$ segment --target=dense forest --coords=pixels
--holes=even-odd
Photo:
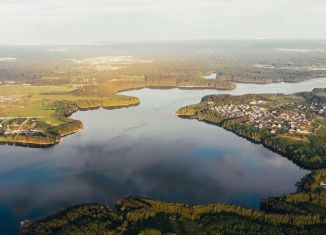
[[[94,204],[79,205],[66,209],[46,218],[32,222],[24,221],[22,225],[23,234],[147,234],[326,234],[326,190],[319,187],[319,183],[326,178],[325,170],[319,170],[306,175],[298,184],[298,192],[278,197],[263,199],[260,210],[247,208],[235,205],[223,204],[192,205],[177,203],[170,203],[138,197],[130,197],[117,201],[115,211],[104,205]]]

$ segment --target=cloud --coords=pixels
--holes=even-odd
[[[73,43],[101,41],[134,41],[176,39],[211,38],[255,38],[259,37],[276,38],[301,38],[305,37],[318,38],[326,38],[326,32],[320,29],[325,27],[326,17],[326,2],[322,0],[276,0],[272,1],[260,0],[161,0],[154,1],[150,0],[72,0],[68,1],[60,0],[32,0],[28,1],[8,0],[0,0],[0,32],[1,36],[0,43],[29,43],[33,42],[48,43]],[[299,23],[301,27],[296,27]]]

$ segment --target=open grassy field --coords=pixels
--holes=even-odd
[[[53,118],[54,110],[49,109],[49,104],[55,100],[60,99],[71,99],[73,96],[68,96],[44,95],[44,93],[55,93],[70,92],[73,88],[70,86],[1,86],[0,91],[1,97],[5,97],[10,100],[0,102],[0,117],[6,118],[9,117],[35,117],[44,119],[52,122],[56,124],[60,123],[59,119]]]

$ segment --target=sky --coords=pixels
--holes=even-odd
[[[208,39],[326,39],[326,0],[320,0],[0,0],[0,44],[83,44],[117,42],[152,41],[179,40]]]

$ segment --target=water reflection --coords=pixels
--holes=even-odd
[[[120,197],[131,195],[141,195],[171,201],[180,201],[194,203],[204,203],[221,201],[256,207],[263,197],[288,193],[295,189],[294,183],[307,173],[286,159],[223,129],[193,120],[181,119],[172,114],[180,107],[189,104],[199,102],[203,95],[215,93],[230,93],[234,94],[272,92],[292,93],[297,91],[310,90],[314,87],[325,87],[326,79],[317,79],[299,84],[275,84],[263,85],[239,84],[237,90],[230,92],[221,92],[210,90],[153,90],[147,89],[126,92],[126,94],[137,96],[141,99],[141,104],[137,107],[115,110],[103,110],[79,112],[72,117],[82,120],[86,129],[76,134],[65,138],[60,145],[47,149],[32,149],[9,146],[0,146],[0,230],[7,233],[17,231],[19,221],[26,218],[33,219],[53,212],[59,209],[76,203],[97,202],[110,204]]]

